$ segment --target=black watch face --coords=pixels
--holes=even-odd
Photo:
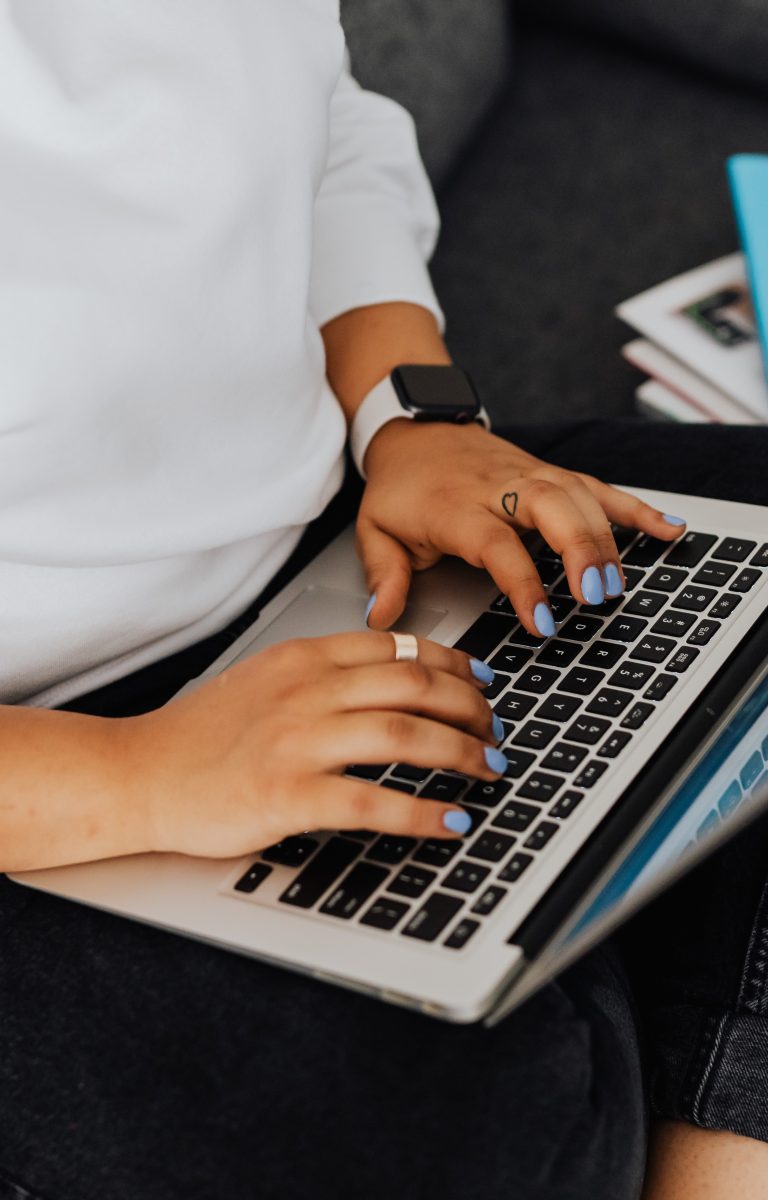
[[[469,377],[463,369],[456,366],[406,365],[395,368],[391,377],[402,406],[414,414],[416,420],[462,423],[474,421],[479,414],[480,404]]]

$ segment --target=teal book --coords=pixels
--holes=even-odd
[[[731,190],[743,250],[746,258],[756,323],[762,351],[764,367],[768,376],[768,154],[739,154],[728,158],[728,171]]]

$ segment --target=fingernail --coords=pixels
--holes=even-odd
[[[471,827],[472,821],[470,814],[464,811],[458,810],[452,810],[445,813],[443,817],[443,824],[445,828],[452,832],[460,834],[466,834]]]
[[[509,764],[505,755],[500,751],[494,747],[484,747],[484,754],[488,768],[498,774],[503,774],[507,769]]]
[[[602,604],[605,598],[605,594],[599,570],[594,566],[590,566],[584,571],[581,582],[581,588],[585,601],[589,605],[597,605]]]
[[[553,636],[556,632],[554,618],[550,607],[544,602],[539,602],[534,609],[534,622],[538,631],[542,636],[547,637]]]
[[[475,658],[470,658],[470,668],[475,678],[485,684],[490,684],[495,678],[495,672],[484,662]]]
[[[497,742],[501,742],[504,738],[505,732],[503,724],[497,714],[494,714],[492,724],[493,732]]]
[[[662,514],[665,521],[670,524],[676,526],[681,526],[686,524],[685,519],[672,515],[666,514]]]
[[[618,569],[613,563],[609,563],[604,567],[605,587],[606,595],[613,597],[623,593],[623,586]]]
[[[365,623],[368,624],[368,619],[373,608],[376,602],[376,593],[373,593],[370,597],[367,604],[364,615]]]

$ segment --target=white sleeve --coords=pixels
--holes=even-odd
[[[310,289],[310,310],[320,326],[339,315],[360,306],[396,301],[411,302],[431,310],[443,329],[444,321],[426,266],[436,244],[440,220],[432,190],[419,155],[413,119],[393,100],[361,89],[345,66],[332,98],[327,166],[316,198],[314,213],[314,239]]]

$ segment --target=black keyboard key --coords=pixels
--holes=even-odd
[[[485,916],[490,915],[507,894],[507,889],[494,885],[489,885],[481,894],[472,907],[470,912]]]
[[[561,681],[558,685],[558,691],[568,692],[583,696],[591,694],[604,680],[605,676],[603,672],[579,666],[571,670]]]
[[[456,648],[480,660],[486,660],[499,644],[505,641],[516,623],[515,618],[500,613],[488,612],[482,614],[474,623],[459,639],[456,644]]]
[[[360,829],[354,829],[352,830],[339,830],[341,836],[352,838],[366,842],[374,840],[379,834],[375,831]]]
[[[560,677],[558,672],[546,667],[538,667],[534,666],[526,670],[516,681],[516,687],[526,692],[541,694],[548,691]]]
[[[603,629],[603,621],[596,617],[577,614],[569,619],[558,632],[560,637],[579,642],[589,641]]]
[[[428,839],[423,841],[419,847],[412,853],[412,860],[432,866],[442,867],[447,865],[463,847],[463,843],[458,840]]]
[[[494,670],[514,674],[520,670],[532,656],[533,651],[524,647],[509,645],[505,645],[496,652],[489,661],[489,666]]]
[[[614,717],[620,714],[633,701],[632,693],[609,688],[605,688],[598,692],[587,707],[587,712],[602,716]]]
[[[381,835],[366,853],[366,858],[385,864],[396,864],[400,862],[409,854],[416,844],[416,839],[398,835]]]
[[[575,720],[565,733],[566,739],[588,745],[595,745],[610,727],[610,723],[605,719],[583,715]]]
[[[507,780],[520,778],[535,760],[535,755],[523,750],[517,748],[510,744],[504,746],[503,752],[508,761],[508,765],[504,774],[504,779]]]
[[[339,837],[332,837],[314,856],[279,898],[282,903],[307,909],[315,904],[354,860],[360,852],[360,845],[350,840]]]
[[[536,720],[532,720],[525,723],[514,736],[511,744],[537,749],[547,746],[559,732],[558,726]]]
[[[648,624],[647,620],[631,616],[627,617],[620,615],[610,622],[602,635],[607,639],[628,643],[634,641],[643,634]]]
[[[631,740],[631,733],[618,730],[611,733],[607,740],[599,749],[598,753],[601,757],[610,758],[615,758],[626,746]]]
[[[448,803],[453,802],[459,797],[466,787],[468,782],[465,778],[440,774],[436,774],[422,787],[419,794],[424,798],[443,801]]]
[[[560,577],[563,573],[563,566],[562,561],[546,560],[541,560],[536,563],[537,570],[542,583],[546,588],[552,586]]]
[[[298,867],[308,860],[318,847],[319,842],[312,838],[301,835],[288,837],[261,852],[261,857],[269,862],[290,867]]]
[[[709,616],[724,619],[732,613],[741,602],[741,596],[733,593],[729,593],[724,595],[720,596],[708,613]]]
[[[574,783],[577,788],[591,788],[601,777],[607,768],[609,763],[596,760],[590,760],[575,779]]]
[[[628,566],[622,563],[625,582],[625,594],[632,591],[645,579],[645,572],[636,568]]]
[[[642,590],[634,593],[624,606],[623,613],[652,617],[657,614],[667,601],[667,597],[661,593]]]
[[[622,563],[631,566],[646,568],[653,565],[668,547],[669,543],[653,537],[647,534],[641,534],[637,540],[623,555]]]
[[[514,800],[506,802],[504,806],[493,818],[493,825],[515,833],[524,831],[540,813],[539,809],[523,802]]]
[[[688,631],[696,619],[695,613],[688,611],[676,610],[671,608],[659,617],[652,627],[650,632],[672,637],[681,637]]]
[[[768,566],[768,543],[764,544],[750,560],[750,564],[754,566],[763,567]]]
[[[701,621],[691,633],[686,641],[692,645],[704,645],[708,643],[720,627],[719,623],[713,619]]]
[[[540,545],[533,553],[534,560],[538,563],[539,560],[552,561],[560,564],[562,570],[562,560],[560,554],[556,551],[541,537]]]
[[[393,778],[384,779],[381,786],[408,794],[416,794],[416,786],[407,782]]]
[[[260,862],[253,863],[242,877],[235,883],[234,888],[235,891],[246,894],[252,894],[258,887],[272,872],[272,867]]]
[[[518,625],[510,633],[507,640],[515,644],[537,649],[542,645],[544,640],[542,636],[529,633],[522,625]]]
[[[492,682],[483,688],[483,694],[487,700],[492,700],[499,696],[511,682],[510,676],[497,671]]]
[[[622,554],[637,536],[637,530],[630,527],[624,527],[613,523],[611,530],[619,554]]]
[[[579,708],[582,701],[575,697],[559,693],[555,693],[543,701],[537,709],[534,716],[541,719],[560,721],[568,721]]]
[[[556,639],[551,639],[537,655],[537,663],[552,666],[567,667],[571,664],[581,651],[581,647],[577,644]]]
[[[534,771],[516,790],[516,796],[545,803],[550,801],[565,781],[562,777],[554,775],[541,771]]]
[[[643,694],[644,698],[655,701],[659,701],[665,698],[676,682],[676,676],[665,674],[661,674],[656,676],[652,682]]]
[[[551,839],[560,827],[552,821],[541,821],[528,837],[524,843],[525,848],[535,850],[541,850]]]
[[[440,935],[451,920],[459,911],[464,903],[462,899],[441,893],[435,892],[428,898],[423,906],[414,914],[401,931],[402,935],[426,941],[433,941]]]
[[[556,622],[563,622],[576,605],[575,599],[569,595],[551,594],[549,598],[550,607]]]
[[[495,713],[503,720],[508,720],[512,721],[519,720],[527,716],[536,703],[535,697],[514,692],[508,692],[493,706]]]
[[[725,586],[736,570],[736,564],[710,561],[702,565],[693,577],[692,582],[712,586],[717,588]]]
[[[350,919],[357,913],[387,877],[388,873],[386,869],[367,863],[357,863],[332,892],[320,909],[321,913],[335,916],[341,919]]]
[[[511,615],[516,616],[515,611],[508,596],[500,593],[490,605],[491,610]]]
[[[756,548],[758,543],[745,539],[730,537],[726,537],[712,553],[712,557],[734,563],[742,563]]]
[[[398,778],[417,783],[423,782],[431,773],[431,768],[415,767],[408,764],[401,763],[395,765],[392,769],[392,774]]]
[[[676,608],[680,608],[695,612],[703,611],[716,598],[716,592],[711,588],[689,585],[684,588],[674,599],[673,604]]]
[[[620,688],[629,688],[633,690],[637,690],[646,685],[654,672],[654,668],[649,665],[631,661],[627,661],[615,671],[608,681],[609,685]]]
[[[680,648],[672,658],[666,664],[668,670],[673,671],[679,674],[685,671],[693,663],[700,653],[699,649],[689,646],[685,646]]]
[[[758,569],[748,567],[742,569],[735,577],[730,585],[730,591],[741,593],[747,593],[762,576],[762,572]]]
[[[663,566],[655,569],[645,581],[644,586],[651,589],[668,593],[674,592],[687,582],[687,573],[681,570]]]
[[[506,834],[491,830],[487,830],[481,834],[467,851],[468,856],[492,862],[500,862],[511,849],[516,839]]]
[[[533,860],[533,856],[520,852],[516,852],[499,874],[498,878],[500,882],[511,883],[516,882],[528,867]]]
[[[453,949],[461,949],[465,947],[478,928],[480,923],[465,917],[460,920],[443,944],[445,947]]]
[[[624,728],[634,730],[640,728],[655,710],[654,705],[642,702],[638,702],[632,706],[623,718],[620,725]]]
[[[604,641],[600,639],[588,647],[584,652],[580,660],[580,665],[590,667],[608,669],[614,666],[626,652],[626,647],[620,643]]]
[[[375,901],[360,920],[360,924],[369,926],[389,931],[394,928],[409,910],[409,905],[384,897]]]
[[[717,540],[715,535],[689,531],[673,545],[665,561],[666,565],[692,568],[699,565],[701,561],[710,550]]]
[[[572,790],[568,790],[563,793],[555,804],[549,811],[548,815],[553,818],[564,819],[570,815],[583,799],[583,793]]]
[[[542,768],[550,770],[570,772],[578,768],[587,753],[587,749],[583,746],[559,741],[547,754],[541,764]]]
[[[360,778],[369,781],[377,781],[385,772],[388,764],[379,764],[375,765],[367,764],[353,764],[346,767],[345,774],[356,778]]]
[[[475,891],[487,878],[490,873],[490,868],[465,860],[454,865],[442,882],[442,886],[450,889],[467,893]]]
[[[644,637],[633,649],[631,658],[654,663],[663,662],[675,648],[675,641],[653,634]]]
[[[464,811],[470,816],[472,823],[467,835],[474,833],[487,818],[488,812],[475,806],[471,806],[467,804],[463,804]]]
[[[510,786],[507,780],[503,779],[489,782],[476,781],[467,794],[466,799],[469,803],[478,804],[488,807],[495,807],[508,792]]]
[[[419,864],[411,863],[402,869],[394,879],[388,884],[387,891],[409,898],[420,897],[437,877],[436,873]]]

